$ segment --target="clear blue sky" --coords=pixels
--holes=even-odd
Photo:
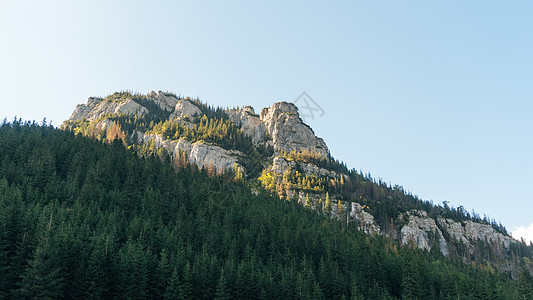
[[[325,111],[325,116],[308,121],[317,134],[325,139],[333,155],[355,168],[402,186],[423,198],[439,203],[445,200],[500,220],[510,230],[533,223],[533,138],[533,17],[533,1],[350,1],[333,3],[305,1],[272,1],[260,4],[254,1],[4,1],[0,2],[0,85],[2,93],[0,116],[40,120],[45,116],[56,125],[68,118],[76,104],[84,103],[89,96],[104,96],[118,90],[131,90],[145,93],[151,90],[169,90],[188,96],[198,96],[212,105],[229,106],[252,105],[258,110],[280,100],[291,101],[306,90]]]

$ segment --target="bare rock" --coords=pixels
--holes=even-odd
[[[441,253],[445,256],[448,256],[449,251],[448,250],[447,244],[443,236],[434,219],[430,218],[425,211],[414,210],[407,212],[406,216],[409,221],[407,225],[403,226],[400,232],[400,237],[402,244],[407,245],[412,244],[416,245],[419,249],[430,250],[432,249],[432,239],[436,238],[439,244]]]
[[[351,209],[349,215],[350,221],[358,223],[361,230],[367,234],[380,234],[380,227],[375,221],[373,216],[369,213],[363,210],[362,206],[358,203],[354,202],[351,202]]]
[[[503,245],[505,249],[509,249],[511,243],[515,243],[517,241],[512,238],[504,235],[494,230],[491,225],[474,222],[470,220],[463,222],[463,223],[440,217],[438,217],[437,220],[439,224],[448,232],[450,236],[456,240],[461,241],[471,250],[472,246],[471,242],[478,240],[491,242],[499,245]]]
[[[152,91],[147,95],[150,99],[151,97],[155,103],[163,110],[167,111],[171,111],[176,108],[176,105],[179,101],[179,99],[173,95],[165,93],[161,91],[155,92],[156,91]]]
[[[176,144],[173,152],[175,156],[180,150],[184,151],[188,154],[189,162],[195,164],[200,168],[207,168],[211,163],[217,171],[223,170],[224,171],[233,169],[236,164],[240,166],[237,161],[236,155],[240,154],[236,151],[229,151],[217,146],[207,144],[201,141],[193,143],[181,138]]]
[[[285,102],[278,102],[269,108],[265,108],[261,111],[260,120],[264,123],[267,130],[272,139],[272,143],[276,154],[279,154],[283,151],[290,152],[294,150],[301,151],[305,149],[319,153],[325,157],[328,155],[328,149],[323,139],[316,137],[311,128],[303,123],[299,116],[297,107],[294,104]]]
[[[192,117],[201,115],[201,111],[197,106],[186,99],[181,99],[183,100],[180,100],[176,103],[174,112],[170,115],[169,119],[180,118],[182,118],[188,116]]]
[[[252,138],[252,143],[256,145],[267,140],[266,134],[267,130],[265,126],[261,121],[258,115],[256,115],[254,110],[251,106],[247,106],[240,109],[230,109],[226,110],[226,114],[227,114],[231,122],[238,126],[242,128],[244,134]]]
[[[136,114],[141,115],[148,113],[148,109],[142,106],[130,99],[120,101],[106,100],[92,97],[88,99],[87,104],[82,104],[78,105],[68,121],[75,121],[73,122],[84,120],[89,121],[93,121],[97,120],[104,115],[111,114],[124,114],[132,116]]]
[[[218,171],[224,171],[233,169],[235,165],[240,166],[237,160],[237,157],[242,154],[237,151],[229,151],[217,146],[207,144],[202,141],[192,143],[185,139],[175,140],[164,139],[161,135],[143,133],[136,130],[133,135],[137,137],[136,143],[141,144],[146,144],[153,142],[156,148],[164,148],[174,158],[182,152],[185,152],[190,163],[195,164],[200,168],[207,168],[212,163],[214,168]]]

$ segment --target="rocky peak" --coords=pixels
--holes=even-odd
[[[293,103],[279,102],[273,105],[269,108],[263,108],[260,115],[259,119],[265,126],[272,139],[272,144],[276,154],[281,154],[282,151],[289,152],[294,151],[301,151],[305,149],[319,153],[326,158],[328,154],[328,149],[323,139],[316,137],[314,133],[310,127],[303,123],[299,116],[297,107]]]
[[[226,114],[227,114],[231,122],[238,126],[242,129],[244,134],[252,138],[252,143],[256,145],[262,142],[266,142],[266,127],[261,121],[258,115],[256,115],[254,110],[252,106],[248,106],[239,109],[235,108],[226,110]]]
[[[193,116],[198,116],[202,114],[201,110],[194,104],[192,103],[187,99],[184,99],[180,100],[175,104],[174,111],[170,116],[169,118],[172,119],[177,118],[181,118],[186,116],[195,117]]]
[[[298,108],[293,103],[283,102],[278,102],[273,104],[270,108],[263,108],[260,115],[260,119],[264,122],[269,126],[269,121],[276,118],[281,114],[287,114],[294,115],[298,116]]]
[[[111,114],[123,114],[132,116],[136,114],[142,115],[148,112],[148,109],[140,105],[131,99],[127,99],[119,101],[111,100],[105,100],[101,98],[94,97],[90,97],[86,104],[77,105],[69,120],[70,121],[75,122],[84,120],[89,121],[93,121],[98,120],[101,116]]]
[[[179,100],[177,97],[171,94],[160,91],[156,93],[155,91],[151,91],[147,96],[147,97],[152,98],[157,105],[162,109],[166,111],[172,111],[175,107]]]

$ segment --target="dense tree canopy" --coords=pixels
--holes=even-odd
[[[46,126],[15,121],[0,126],[0,297],[15,298],[108,298],[225,299],[229,298],[332,299],[451,299],[518,299],[531,291],[531,277],[524,274],[518,282],[484,265],[471,266],[445,259],[438,253],[430,253],[399,246],[392,240],[364,235],[351,226],[318,214],[293,202],[281,201],[264,193],[255,196],[245,184],[230,183],[190,167],[175,169],[171,164],[153,156],[141,158],[133,152],[125,149],[120,141],[105,144]]]

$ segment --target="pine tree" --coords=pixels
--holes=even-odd
[[[7,228],[6,224],[7,222],[6,218],[5,211],[1,205],[0,207],[0,299],[7,297],[7,293],[9,289],[8,266],[7,257],[8,249]]]
[[[33,254],[33,259],[29,262],[22,279],[21,287],[19,292],[22,297],[29,298],[52,299],[57,299],[63,296],[64,279],[63,279],[59,261],[57,261],[57,251],[52,230],[52,224],[53,218],[50,214],[50,220],[47,224],[39,243]]]
[[[239,183],[241,183],[244,179],[242,168],[236,163],[235,162],[233,167],[234,175],[234,182]]]
[[[209,162],[207,169],[207,173],[209,177],[215,177],[216,173],[216,169],[214,165],[212,158]]]
[[[164,299],[173,299],[171,300],[185,299],[183,292],[181,288],[181,284],[178,271],[175,269],[172,273],[165,290],[164,297]]]
[[[173,275],[173,273],[168,260],[168,252],[166,248],[161,251],[160,258],[158,266],[156,270],[156,284],[157,282],[156,292],[158,295],[160,297],[166,294],[166,290],[168,285],[168,278],[171,278]]]
[[[98,238],[98,239],[94,248],[91,253],[87,268],[87,274],[88,284],[87,291],[85,297],[88,299],[102,299],[105,288],[105,285],[108,279],[106,278],[105,265],[107,257],[106,252],[107,237],[106,239],[102,236]]]
[[[232,299],[228,291],[226,279],[225,279],[223,270],[222,269],[220,277],[218,281],[216,292],[216,296],[215,299],[220,300]]]
[[[533,299],[533,277],[527,269],[527,268],[523,266],[520,274],[519,281],[519,292],[521,299]]]
[[[351,289],[351,299],[354,300],[359,300],[363,299],[363,297],[360,293],[356,280],[353,280],[352,286]]]
[[[326,193],[325,207],[324,211],[329,214],[331,213],[332,207],[331,201],[329,196],[329,192]]]
[[[311,201],[310,201],[308,193],[306,194],[305,203],[305,207],[310,208],[311,208]]]
[[[342,202],[339,200],[337,203],[337,216],[342,220],[344,220],[344,210]]]
[[[182,279],[180,283],[179,284],[179,294],[181,298],[179,299],[192,299],[192,291],[193,293],[192,284],[192,277],[190,263],[187,261],[184,267],[182,275]]]

